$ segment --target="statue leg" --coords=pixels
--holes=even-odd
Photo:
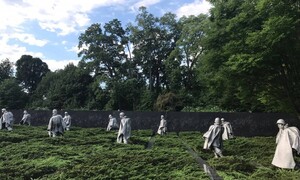
[[[117,143],[122,143],[123,135],[124,134],[122,134],[118,136],[117,139]]]
[[[220,148],[216,147],[214,147],[214,152],[216,158],[216,156],[219,157],[223,157],[222,150]]]
[[[123,135],[123,141],[125,144],[129,144],[128,143],[127,137],[126,139]]]

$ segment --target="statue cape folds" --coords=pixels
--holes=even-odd
[[[293,157],[293,148],[299,155],[300,151],[300,134],[299,130],[295,127],[289,127],[279,131],[277,135],[276,140],[277,145],[272,163],[275,166],[282,168],[290,169],[294,169],[294,168],[296,164]]]

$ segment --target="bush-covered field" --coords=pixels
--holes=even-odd
[[[0,130],[0,179],[116,179],[209,179],[209,176],[204,172],[195,159],[187,150],[184,141],[194,151],[216,169],[218,174],[225,179],[299,179],[300,175],[300,171],[292,170],[283,170],[273,167],[271,163],[275,149],[275,137],[261,137],[247,138],[239,137],[224,143],[225,148],[224,153],[225,157],[217,159],[213,158],[213,154],[202,150],[203,141],[202,136],[199,132],[181,132],[178,137],[176,133],[170,133],[165,137],[155,136],[152,146],[149,146],[149,138],[152,133],[150,130],[140,130],[134,131],[129,144],[116,144],[116,131],[107,132],[103,129],[97,128],[83,128],[73,127],[70,131],[66,132],[64,137],[50,138],[47,135],[46,127],[36,127],[20,126],[16,125],[13,132],[8,132],[5,130]]]

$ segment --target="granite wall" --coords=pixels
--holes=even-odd
[[[160,115],[163,114],[167,120],[168,124],[168,130],[177,132],[184,131],[196,131],[205,132],[214,121],[215,117],[223,117],[232,124],[235,136],[275,136],[279,132],[275,122],[280,118],[284,119],[291,126],[296,126],[300,129],[300,120],[294,115],[283,113],[212,113],[180,112],[135,112],[129,111],[125,113],[127,117],[131,118],[132,122],[132,127],[134,130],[141,129],[151,129],[155,132],[159,125],[160,119]],[[106,128],[108,121],[108,115],[111,114],[116,117],[119,122],[119,111],[68,111],[72,118],[72,126],[85,127],[85,128],[96,127]],[[52,113],[51,111],[46,111],[28,110],[32,117],[32,125],[35,126],[47,125]],[[13,112],[15,120],[15,123],[19,123],[23,114],[23,110],[14,110]],[[59,114],[64,115],[65,112],[59,111]]]

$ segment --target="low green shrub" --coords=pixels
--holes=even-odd
[[[137,130],[132,132],[132,136],[130,140],[130,144],[120,144],[116,143],[117,131],[112,131],[108,132],[100,128],[85,128],[73,127],[72,131],[67,131],[63,137],[49,138],[45,127],[36,127],[20,126],[16,125],[11,133],[4,130],[0,131],[1,146],[0,157],[0,179],[117,179],[209,179],[209,177],[201,168],[195,158],[189,153],[190,149],[203,159],[207,161],[217,172],[223,179],[296,179],[300,176],[300,172],[295,170],[283,170],[273,167],[271,163],[276,146],[274,137],[256,137],[250,138],[238,137],[224,142],[224,153],[225,157],[221,158],[215,159],[211,151],[203,151],[202,147],[204,140],[201,133],[197,132],[180,132],[179,136],[175,133],[171,132],[164,136],[156,136],[151,139],[152,130]],[[149,146],[150,138],[153,143]],[[295,159],[299,162],[299,156]],[[190,147],[189,152],[186,146]]]

